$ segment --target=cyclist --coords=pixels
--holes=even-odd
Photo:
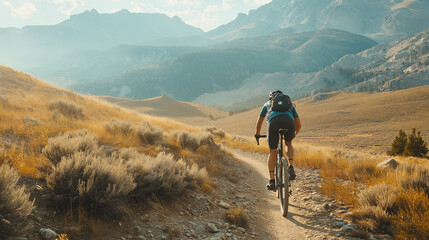
[[[289,111],[283,112],[279,112],[271,110],[271,101],[279,94],[283,93],[279,90],[269,93],[269,100],[263,106],[257,121],[256,127],[256,131],[255,136],[259,136],[260,134],[262,124],[265,117],[268,113],[267,119],[268,125],[268,140],[270,151],[268,158],[268,165],[270,181],[266,189],[275,191],[276,189],[274,175],[274,171],[276,163],[277,148],[279,140],[278,130],[283,128],[289,130],[285,137],[285,143],[287,147],[287,155],[289,159],[289,163],[290,165],[289,169],[290,179],[294,180],[296,176],[293,165],[294,165],[293,158],[294,160],[294,149],[292,143],[292,141],[301,129],[301,123],[298,115],[294,106],[293,105]]]

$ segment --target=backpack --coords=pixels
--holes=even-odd
[[[292,104],[291,100],[289,96],[281,93],[280,93],[271,100],[271,110],[274,111],[281,112],[285,112],[290,110],[292,106]]]

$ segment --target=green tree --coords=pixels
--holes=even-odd
[[[423,140],[420,134],[420,131],[417,131],[417,134],[415,128],[413,128],[412,135],[411,133],[408,137],[408,141],[405,147],[404,154],[405,156],[424,157],[428,151],[428,148],[426,147],[427,143]]]
[[[401,155],[404,153],[406,145],[407,145],[407,137],[406,133],[402,130],[399,130],[399,132],[398,136],[396,136],[392,143],[392,147],[391,154],[394,155]]]

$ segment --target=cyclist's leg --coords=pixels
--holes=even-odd
[[[276,163],[277,149],[270,149],[270,152],[268,158],[268,166],[270,179],[274,179],[274,171]]]
[[[268,166],[270,181],[266,188],[269,190],[275,190],[275,173],[274,173],[276,162],[277,152],[277,148],[279,140],[279,136],[278,132],[279,126],[278,122],[275,117],[274,119],[273,119],[269,122],[268,127],[268,142],[270,150],[270,153],[268,157]]]
[[[285,141],[286,147],[287,145],[287,150],[286,154],[287,154],[289,160],[289,164],[292,166],[294,166],[294,157],[295,153],[294,148],[292,144],[292,141],[288,142],[289,141]]]

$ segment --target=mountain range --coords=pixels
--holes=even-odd
[[[249,14],[239,14],[236,19],[229,23],[219,27],[207,33],[211,37],[229,40],[264,35],[283,28],[288,28],[292,31],[298,32],[309,31],[322,28],[329,28],[342,30],[357,34],[364,35],[380,42],[391,41],[408,34],[414,34],[428,29],[429,15],[429,1],[425,0],[311,0],[273,0],[271,3],[264,5],[257,9],[249,11]]]
[[[95,83],[84,86],[81,90],[86,89],[91,93],[112,95],[133,98],[145,98],[158,96],[164,94],[183,101],[192,101],[202,94],[239,88],[245,79],[249,78],[258,73],[268,73],[284,72],[291,73],[320,71],[325,67],[333,63],[346,54],[357,53],[377,44],[368,38],[342,31],[326,29],[290,35],[288,31],[281,30],[265,36],[234,41],[214,46],[210,48],[185,54],[159,64],[129,71],[119,78],[112,82]]]
[[[15,68],[30,69],[54,65],[59,61],[63,61],[64,58],[71,58],[76,51],[81,51],[104,50],[115,47],[122,44],[141,44],[147,41],[152,41],[163,38],[176,38],[195,35],[201,35],[205,33],[200,29],[186,24],[179,18],[175,17],[171,18],[163,14],[134,13],[124,10],[111,14],[100,14],[95,10],[91,10],[77,15],[73,15],[67,20],[55,25],[47,26],[27,26],[20,29],[16,28],[6,28],[0,29],[0,63],[15,67]]]
[[[186,24],[179,17],[169,17],[163,14],[132,13],[126,10],[108,14],[101,14],[94,10],[71,16],[68,20],[52,26],[27,26],[20,29],[14,28],[0,29],[0,63],[29,73],[53,83],[86,93],[134,98],[147,98],[165,95],[181,100],[207,104],[228,110],[248,107],[253,104],[257,105],[266,98],[265,93],[275,88],[285,88],[295,98],[332,90],[361,91],[383,91],[400,89],[427,84],[427,30],[429,26],[429,0],[275,0],[245,14],[239,14],[235,20],[208,32]]]
[[[337,90],[352,92],[362,92],[391,91],[410,88],[429,84],[429,29],[411,37],[406,37],[391,43],[379,44],[356,54],[348,54],[321,70],[309,73],[292,73],[283,71],[267,74],[259,73],[247,78],[239,88],[212,93],[207,93],[198,97],[194,102],[214,106],[226,110],[235,110],[257,105],[266,98],[266,93],[278,88],[295,98],[311,95],[316,96],[322,93]]]

